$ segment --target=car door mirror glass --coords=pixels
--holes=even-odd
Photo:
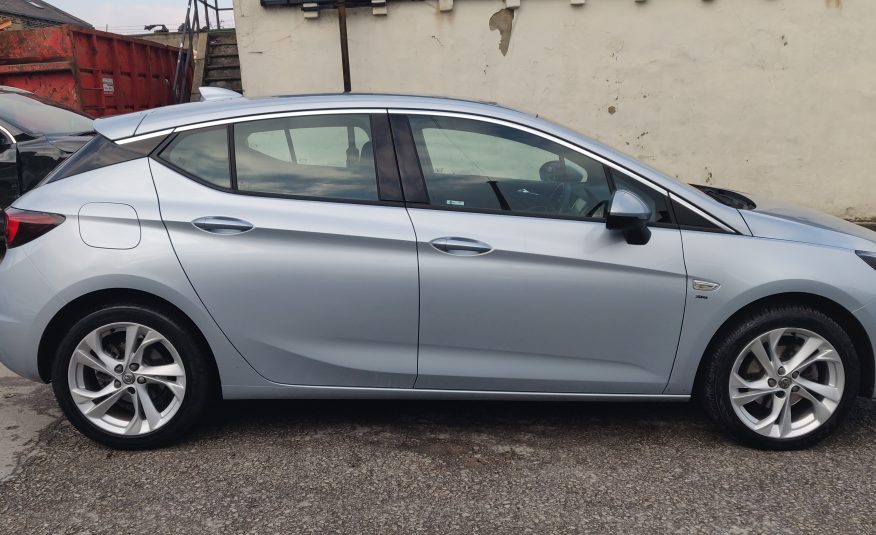
[[[622,232],[628,243],[638,245],[645,245],[650,239],[651,233],[647,226],[652,214],[650,207],[637,195],[627,190],[616,190],[612,196],[608,210],[606,221],[607,230]]]

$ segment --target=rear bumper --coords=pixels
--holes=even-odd
[[[39,374],[38,359],[38,348],[43,333],[54,312],[63,307],[64,301],[56,295],[55,291],[30,260],[22,249],[11,249],[0,263],[0,362],[14,372],[33,381],[44,382]]]

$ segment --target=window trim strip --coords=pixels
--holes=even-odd
[[[161,136],[165,136],[170,134],[174,132],[174,129],[170,128],[172,129],[168,129],[150,133],[126,138],[114,141],[119,145],[124,145],[157,137]]]
[[[332,108],[334,109],[314,110],[304,110],[255,115],[243,116],[204,122],[181,126],[174,128],[173,132],[180,132],[215,126],[244,122],[300,116],[338,115],[355,114],[369,115],[370,114],[387,114],[387,109],[367,108]]]

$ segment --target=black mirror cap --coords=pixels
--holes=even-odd
[[[646,245],[650,240],[652,234],[647,225],[638,229],[625,231],[624,236],[628,244],[633,245]]]
[[[647,226],[649,218],[643,218],[637,215],[617,214],[608,213],[606,221],[606,226],[608,230],[625,232],[642,228]]]

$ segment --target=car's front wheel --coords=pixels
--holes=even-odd
[[[205,408],[210,390],[210,372],[204,352],[179,319],[160,310],[135,304],[119,304],[91,313],[73,325],[59,345],[53,368],[53,388],[60,406],[71,423],[81,432],[94,440],[110,447],[135,449],[161,446],[180,437],[196,420]]]
[[[804,306],[785,305],[763,309],[738,322],[725,332],[712,351],[701,379],[702,394],[708,413],[722,428],[744,443],[768,449],[796,449],[811,446],[831,433],[844,419],[857,397],[859,381],[859,363],[853,342],[843,328],[829,316],[816,309]]]

